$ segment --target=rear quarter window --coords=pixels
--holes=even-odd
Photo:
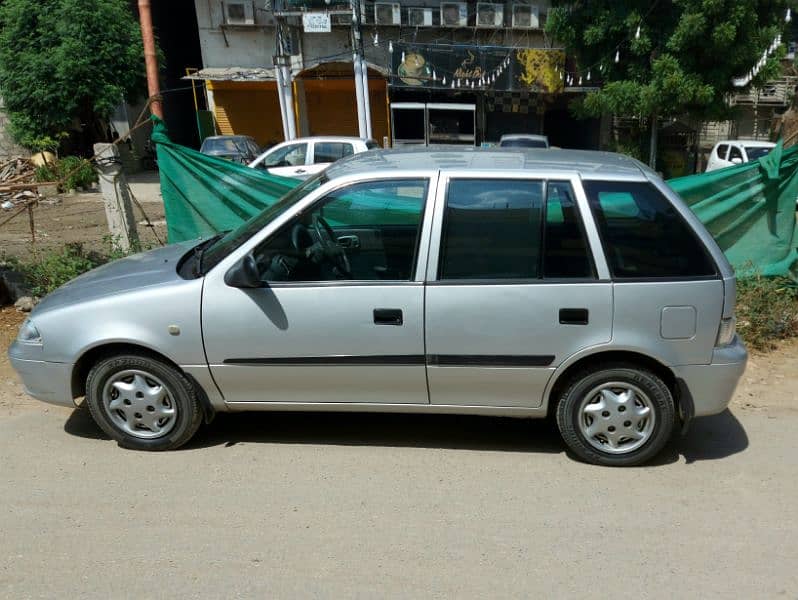
[[[716,276],[716,268],[702,242],[667,198],[648,182],[585,181],[584,185],[591,209],[598,226],[605,253],[613,278],[683,278]]]

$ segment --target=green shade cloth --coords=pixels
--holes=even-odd
[[[298,184],[296,180],[276,176],[229,161],[213,157],[174,143],[169,139],[163,122],[153,116],[154,126],[152,140],[156,147],[169,241],[173,243],[212,235],[220,231],[232,229],[269,206]]]
[[[673,179],[667,182],[685,201],[715,238],[740,275],[758,273],[788,276],[798,280],[798,259],[795,212],[798,195],[798,146],[783,150],[780,142],[772,152],[756,161],[711,172]],[[272,204],[300,182],[296,180],[270,175],[266,172],[212,157],[173,143],[169,138],[162,122],[155,117],[152,138],[156,144],[162,191],[170,243],[203,237],[234,228]],[[413,217],[414,201],[408,197],[394,212],[386,210],[385,223],[402,223]],[[369,202],[384,202],[376,194]],[[335,224],[332,213],[330,222]]]
[[[796,200],[798,196],[798,145],[784,150],[780,141],[769,154],[755,161],[710,172],[668,180],[668,185],[678,193],[714,237],[740,276],[758,273],[768,276],[787,276],[798,281],[798,238],[796,234]]]

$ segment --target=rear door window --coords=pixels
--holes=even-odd
[[[331,163],[350,155],[355,154],[352,143],[328,142],[316,142],[314,148],[314,163]]]
[[[716,269],[703,244],[666,197],[648,182],[584,181],[584,187],[593,213],[597,223],[611,273],[614,278],[674,278],[714,276]]]
[[[544,183],[535,180],[474,179],[454,179],[449,183],[443,225],[439,275],[440,280],[463,279],[534,279],[540,276]]]
[[[736,158],[742,162],[744,159],[741,149],[737,146],[731,145],[728,160],[731,161]]]
[[[572,187],[569,182],[549,181],[546,187],[547,193],[544,245],[543,277],[548,278],[594,278],[594,270],[587,242]]]

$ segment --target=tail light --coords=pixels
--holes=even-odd
[[[716,346],[726,346],[731,344],[734,339],[736,331],[736,317],[729,318],[726,318],[721,320],[717,337]]]

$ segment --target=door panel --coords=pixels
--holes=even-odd
[[[426,338],[428,355],[446,355],[445,366],[429,365],[428,371],[431,404],[511,406],[537,407],[541,404],[543,391],[555,367],[567,357],[583,348],[610,340],[612,327],[612,292],[611,283],[594,283],[471,285],[432,284],[428,286],[426,304]],[[588,310],[588,323],[584,325],[560,323],[560,311],[564,308]]]
[[[227,402],[428,403],[424,350],[423,317],[424,289],[422,280],[413,280],[416,263],[426,258],[417,253],[430,229],[422,227],[430,185],[429,177],[420,176],[391,179],[359,180],[343,185],[331,183],[311,205],[297,211],[279,227],[244,250],[263,287],[240,289],[226,285],[223,272],[212,271],[207,278],[203,298],[203,336],[211,371]],[[410,239],[401,252],[384,243],[400,217]],[[387,249],[402,266],[390,272]]]
[[[249,290],[221,286],[206,290],[203,305],[203,328],[207,355],[212,373],[226,401],[428,403],[424,365],[423,318],[423,287],[417,283],[378,285],[273,287]],[[374,324],[374,308],[389,308],[402,310],[402,326]]]

